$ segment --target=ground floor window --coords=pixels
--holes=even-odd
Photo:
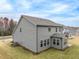
[[[53,44],[56,44],[55,39],[53,39]]]
[[[57,33],[57,29],[56,27],[56,31]]]
[[[57,40],[57,45],[59,45],[59,40]]]
[[[47,39],[47,45],[49,45],[49,39]]]
[[[50,26],[48,29],[49,33],[51,30]]]
[[[48,45],[49,45],[49,39],[45,39],[47,40],[41,40],[40,43],[40,47],[42,47]]]
[[[43,47],[43,40],[41,40],[40,45],[40,47]]]
[[[44,40],[44,46],[46,46],[46,40]]]

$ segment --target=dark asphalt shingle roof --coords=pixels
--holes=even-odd
[[[62,26],[62,25],[54,22],[50,20],[41,18],[35,17],[30,16],[22,15],[25,19],[36,25],[41,25],[45,26],[43,25],[48,26]]]

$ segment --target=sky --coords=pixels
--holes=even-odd
[[[0,3],[0,17],[6,17],[4,16],[11,18],[12,18],[17,21],[20,19],[21,15],[28,15],[36,17],[45,18],[53,21],[57,23],[63,24],[67,26],[79,26],[79,0],[1,0]]]

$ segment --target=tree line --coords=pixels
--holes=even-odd
[[[12,19],[8,19],[7,17],[2,18],[4,17],[0,17],[0,36],[5,36],[12,35],[12,33],[14,29],[15,25],[16,27],[17,22]]]

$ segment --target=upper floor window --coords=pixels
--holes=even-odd
[[[57,33],[57,29],[56,27],[56,31]]]
[[[50,26],[48,29],[49,33],[51,30]]]
[[[61,28],[59,28],[59,32],[61,32]]]

